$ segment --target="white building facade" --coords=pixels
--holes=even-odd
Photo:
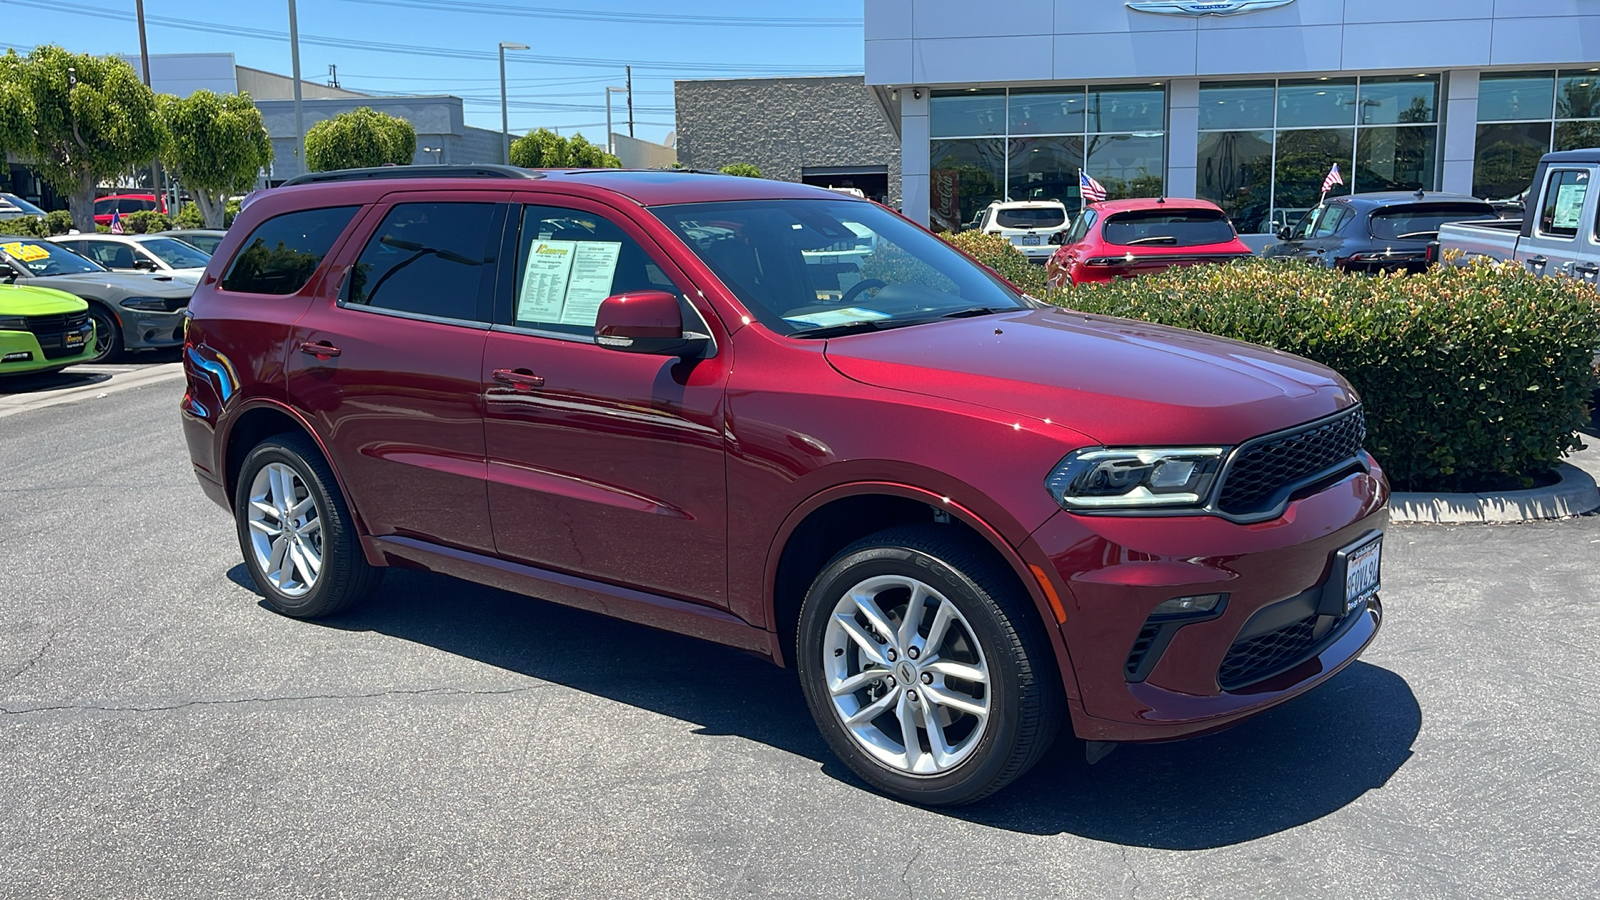
[[[1600,0],[1013,0],[990,8],[964,0],[865,0],[866,77],[899,113],[904,213],[937,228],[955,228],[994,199],[1059,199],[1076,211],[1080,170],[1105,185],[1112,197],[1169,195],[1210,199],[1230,212],[1241,232],[1266,232],[1293,220],[1317,201],[1325,176],[1336,163],[1345,184],[1332,193],[1424,189],[1506,199],[1525,191],[1541,153],[1600,145]]]

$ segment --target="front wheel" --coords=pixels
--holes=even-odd
[[[93,356],[86,362],[99,363],[116,361],[122,355],[124,344],[120,328],[115,317],[110,311],[95,303],[89,303],[89,316],[94,326]]]
[[[351,516],[330,468],[314,444],[302,435],[285,434],[268,438],[249,452],[241,467],[235,502],[236,527],[246,566],[267,602],[281,613],[300,619],[332,615],[366,598],[376,589],[384,570],[369,564],[361,551]]]
[[[914,525],[886,530],[847,547],[817,577],[802,606],[796,659],[811,714],[835,753],[855,772],[878,789],[914,803],[938,806],[962,805],[987,797],[1029,769],[1049,746],[1061,721],[1060,683],[1035,610],[1013,578],[948,525]]]

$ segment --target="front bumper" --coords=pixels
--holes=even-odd
[[[66,354],[63,348],[55,346],[48,348],[42,347],[39,338],[30,331],[0,331],[0,376],[54,371],[79,362],[84,362],[93,356],[94,341],[92,327],[83,336],[81,347],[76,353]]]
[[[169,312],[131,310],[118,306],[115,311],[122,329],[124,347],[131,350],[150,349],[162,349],[180,346],[183,342],[184,308]]]
[[[1263,620],[1275,616],[1292,624],[1308,598],[1344,570],[1334,554],[1387,524],[1388,487],[1378,468],[1370,473],[1355,473],[1313,496],[1294,501],[1279,519],[1242,526],[1217,517],[1088,517],[1059,513],[1032,535],[1024,552],[1046,560],[1066,616],[1061,625],[1079,695],[1071,705],[1075,730],[1081,738],[1103,741],[1161,741],[1219,731],[1318,686],[1354,660],[1374,637],[1382,620],[1381,603],[1375,598],[1346,615],[1312,620],[1315,631],[1256,679],[1237,679],[1237,664],[1250,639],[1263,640]],[[1150,615],[1157,605],[1174,598],[1218,593],[1228,595],[1218,615],[1178,627],[1154,648],[1157,659],[1139,658],[1139,652],[1151,653]]]

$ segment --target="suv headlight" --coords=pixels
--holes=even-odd
[[[128,309],[143,311],[162,312],[168,311],[167,300],[161,298],[145,297],[130,297],[120,301],[120,305]]]
[[[1094,447],[1076,451],[1064,458],[1046,480],[1046,486],[1059,505],[1068,510],[1101,510],[1201,506],[1209,497],[1227,448],[1132,448],[1112,449]]]

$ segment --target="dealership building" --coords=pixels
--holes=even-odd
[[[1242,232],[1270,232],[1317,202],[1325,176],[1336,163],[1345,184],[1332,191],[1443,190],[1497,200],[1513,198],[1527,188],[1541,153],[1600,145],[1600,2],[1586,0],[1017,0],[978,11],[968,0],[865,0],[865,82],[879,94],[898,128],[903,212],[937,228],[953,228],[995,199],[1057,199],[1079,209],[1080,170],[1104,185],[1112,197],[1169,195],[1210,199],[1228,210]]]

